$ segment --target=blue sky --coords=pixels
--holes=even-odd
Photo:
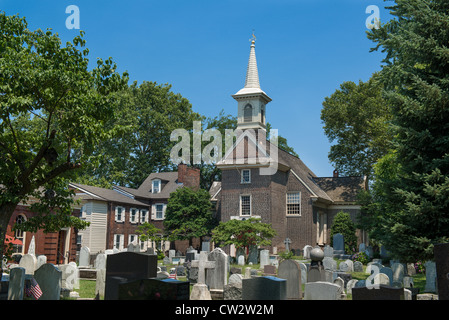
[[[194,111],[209,117],[215,117],[223,108],[226,114],[237,115],[237,104],[231,96],[244,86],[252,29],[257,37],[256,50],[261,88],[274,100],[267,105],[267,121],[284,136],[306,164],[319,176],[331,176],[333,169],[327,157],[331,145],[324,133],[320,115],[324,98],[331,95],[345,81],[367,81],[374,72],[380,70],[383,54],[379,52],[369,52],[374,45],[366,36],[366,19],[371,15],[365,11],[369,5],[379,6],[381,22],[391,19],[385,6],[391,5],[392,1],[374,0],[186,0],[71,1],[51,0],[34,1],[28,0],[0,0],[0,9],[8,14],[18,14],[27,19],[30,30],[51,28],[59,34],[64,43],[71,40],[78,34],[80,30],[66,28],[66,6],[77,5],[80,11],[80,29],[84,31],[92,67],[98,57],[105,58],[112,57],[117,64],[120,72],[129,71],[131,81],[154,81],[158,83],[170,83],[174,92],[179,93],[191,102]]]

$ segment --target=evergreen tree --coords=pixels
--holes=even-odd
[[[389,160],[381,161],[378,170],[383,173],[376,176],[375,206],[371,206],[373,218],[382,221],[375,224],[373,231],[391,252],[393,256],[405,262],[433,259],[433,244],[448,241],[449,231],[449,66],[449,2],[445,0],[396,0],[396,4],[388,8],[395,18],[379,28],[371,30],[367,36],[378,45],[372,50],[381,50],[386,53],[381,76],[386,86],[385,97],[390,104],[395,135],[393,142],[394,153],[388,155]]]

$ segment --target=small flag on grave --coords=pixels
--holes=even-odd
[[[176,279],[177,281],[177,270],[175,267],[174,273],[170,273],[168,277],[168,278],[172,279]]]
[[[26,287],[26,292],[27,296],[33,296],[36,300],[39,299],[42,295],[42,291],[39,286],[37,282],[34,278],[31,278],[30,282],[32,283]]]

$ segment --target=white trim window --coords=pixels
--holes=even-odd
[[[125,220],[125,208],[120,206],[116,206],[115,211],[115,221],[118,222],[124,222]]]
[[[159,179],[154,179],[152,182],[152,192],[153,194],[158,193],[160,193],[161,189],[161,180]]]
[[[130,210],[130,214],[129,219],[130,223],[134,224],[138,222],[139,220],[139,210],[136,208],[131,208]]]
[[[165,217],[166,208],[166,204],[161,203],[157,203],[152,205],[152,219],[155,220],[163,220]]]
[[[114,236],[114,240],[113,247],[114,249],[123,250],[124,246],[124,235],[122,234],[115,234]]]
[[[148,222],[149,217],[148,216],[148,210],[144,209],[141,209],[140,212],[140,223],[143,223]]]
[[[249,169],[243,169],[241,172],[241,183],[243,184],[247,184],[251,183],[251,170]]]
[[[252,212],[251,199],[251,195],[240,195],[240,215],[245,216],[250,216]]]
[[[299,192],[288,192],[286,195],[286,207],[287,212],[286,212],[288,216],[293,215],[301,215],[301,193]]]

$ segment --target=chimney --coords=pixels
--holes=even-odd
[[[333,172],[333,176],[334,178],[338,178],[339,176],[339,174],[337,170],[335,169]]]
[[[200,185],[200,170],[196,168],[189,167],[185,164],[180,163],[178,166],[178,183],[182,183],[185,186],[191,188],[195,190],[199,189]]]

